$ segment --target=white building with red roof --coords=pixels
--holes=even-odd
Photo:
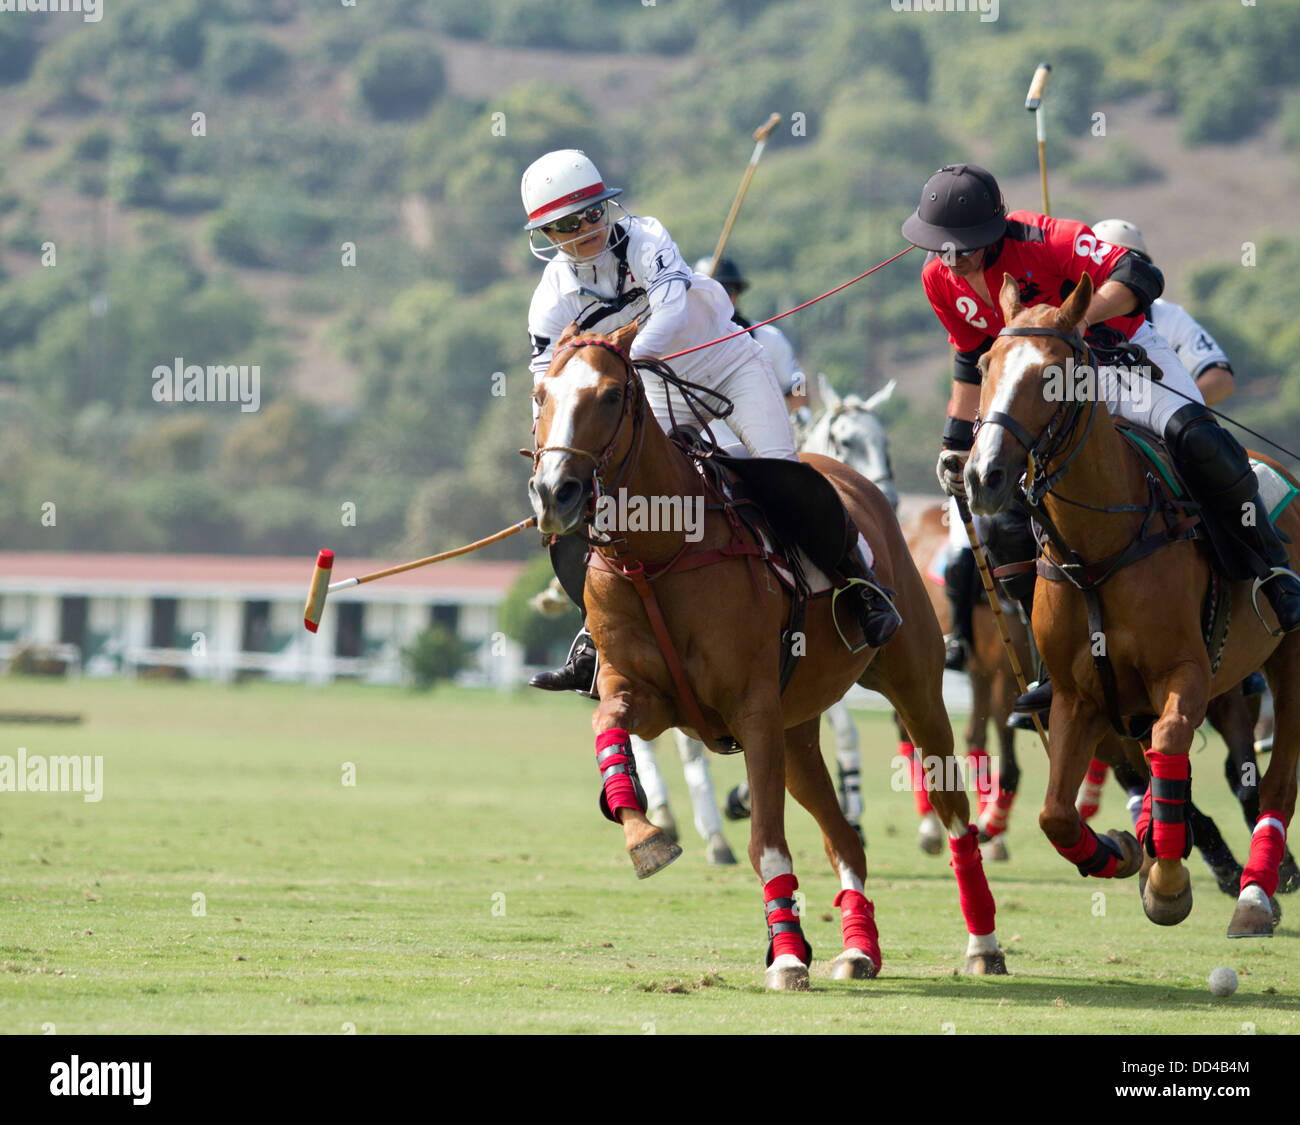
[[[7,663],[25,649],[38,659],[58,661],[72,674],[133,676],[146,669],[176,668],[195,678],[229,680],[253,674],[275,679],[325,682],[344,676],[383,684],[404,679],[402,652],[430,625],[441,624],[474,647],[476,658],[470,680],[504,686],[517,682],[523,668],[520,648],[497,631],[497,609],[524,565],[515,562],[453,561],[412,571],[330,595],[316,635],[303,627],[303,606],[315,559],[273,557],[154,555],[61,552],[0,552],[0,661]],[[336,580],[397,565],[394,561],[339,557],[333,570]]]

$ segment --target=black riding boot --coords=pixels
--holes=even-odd
[[[892,593],[880,585],[872,570],[867,564],[855,541],[840,563],[838,569],[847,581],[847,588],[843,588],[837,595],[847,598],[861,627],[866,644],[873,648],[879,648],[889,641],[901,625],[902,619],[891,599]]]
[[[1175,413],[1165,432],[1176,462],[1195,498],[1200,501],[1220,529],[1234,540],[1256,577],[1256,583],[1274,608],[1282,634],[1300,628],[1300,578],[1290,568],[1288,553],[1268,518],[1244,449],[1235,438],[1219,426],[1206,407],[1191,403]]]
[[[587,543],[577,536],[558,536],[550,548],[551,561],[557,577],[565,591],[584,614],[584,626],[572,644],[566,664],[559,669],[537,673],[530,679],[530,686],[550,691],[570,690],[594,698],[598,698],[595,688],[598,658],[594,643],[585,626],[585,606],[583,600],[585,583]]]
[[[974,601],[973,585],[976,563],[973,551],[968,548],[961,548],[951,553],[944,575],[945,591],[950,607],[951,630],[945,638],[946,647],[945,668],[955,671],[963,671],[974,646],[972,614]]]
[[[1018,697],[1013,704],[1013,716],[1007,724],[1016,729],[1034,730],[1033,715],[1038,714],[1041,722],[1046,725],[1053,697],[1052,684],[1039,656],[1032,638],[1032,628],[1030,628],[1030,646],[1036,666],[1037,680],[1031,684],[1026,692]],[[1033,601],[1033,583],[1031,582],[1028,593],[1020,602],[1026,621],[1029,622]]]

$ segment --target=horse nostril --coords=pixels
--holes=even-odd
[[[581,485],[572,478],[564,482],[555,494],[556,505],[561,509],[565,509],[576,502],[581,493]]]
[[[1000,490],[1005,478],[1005,472],[1002,468],[996,467],[991,469],[985,474],[984,485],[991,492],[996,493]]]

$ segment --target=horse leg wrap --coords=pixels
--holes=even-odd
[[[793,896],[798,886],[796,877],[792,874],[777,875],[763,886],[769,941],[766,957],[766,965],[770,967],[776,957],[787,954],[793,955],[806,966],[812,962],[812,948],[805,938],[799,922],[796,901]]]
[[[996,798],[990,802],[981,814],[980,821],[980,826],[985,834],[991,838],[998,836],[1004,833],[1006,829],[1010,810],[1015,797],[1015,792],[1003,789],[999,786]]]
[[[1101,795],[1107,773],[1107,765],[1095,758],[1090,763],[1085,778],[1078,795],[1076,806],[1081,817],[1086,821],[1096,814],[1099,810]]]
[[[860,950],[870,957],[878,973],[882,964],[877,928],[874,922],[874,904],[857,891],[845,888],[835,897],[833,905],[840,909],[843,941],[845,947]]]
[[[1286,822],[1281,812],[1274,810],[1262,812],[1253,832],[1248,862],[1244,869],[1241,881],[1241,891],[1249,884],[1257,885],[1271,898],[1275,895],[1279,881],[1279,865],[1285,849],[1286,831]]]
[[[634,808],[644,812],[647,807],[645,794],[636,773],[635,761],[628,732],[620,728],[612,728],[598,735],[596,741],[597,759],[603,782],[599,803],[602,814],[608,819],[618,823],[618,809]]]
[[[994,932],[995,904],[984,873],[982,857],[978,847],[978,836],[974,825],[969,825],[965,834],[961,838],[948,837],[952,858],[951,863],[958,883],[960,906],[969,933],[982,937]]]
[[[1118,864],[1124,859],[1119,845],[1109,837],[1099,837],[1085,822],[1080,839],[1072,848],[1054,845],[1059,853],[1075,865],[1083,877],[1113,878]]]
[[[966,774],[974,779],[976,790],[978,817],[982,818],[993,797],[993,787],[987,751],[982,747],[973,747],[968,750],[966,757]]]
[[[933,810],[928,796],[922,759],[913,744],[906,742],[900,742],[898,746],[898,754],[910,761],[911,775],[911,784],[918,816],[923,817]]]
[[[1164,859],[1186,859],[1190,854],[1193,844],[1193,834],[1187,820],[1187,807],[1190,800],[1190,760],[1186,754],[1166,754],[1151,750],[1145,753],[1151,770],[1150,799],[1150,829],[1145,846],[1149,855]]]

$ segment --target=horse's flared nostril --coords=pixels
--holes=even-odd
[[[993,467],[984,475],[983,484],[984,488],[991,494],[996,495],[1000,492],[1006,477],[1005,470],[999,467]]]
[[[582,485],[571,477],[562,484],[555,494],[555,501],[557,509],[562,511],[568,509],[580,497],[582,490]]]

